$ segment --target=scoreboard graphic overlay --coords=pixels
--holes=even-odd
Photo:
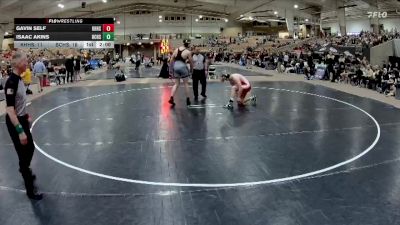
[[[14,21],[15,30],[14,47],[17,48],[67,48],[90,49],[95,49],[114,48],[114,18],[31,18],[15,18]]]

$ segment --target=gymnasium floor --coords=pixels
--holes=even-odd
[[[32,102],[28,109],[36,120],[32,128],[37,147],[32,166],[38,177],[37,184],[46,197],[40,202],[30,202],[24,194],[22,179],[18,173],[17,159],[5,126],[0,126],[0,224],[108,224],[171,224],[178,225],[207,224],[251,225],[278,224],[330,225],[345,224],[400,224],[400,181],[398,177],[400,170],[399,138],[400,132],[400,111],[390,105],[320,86],[301,82],[254,82],[253,91],[258,97],[258,105],[230,111],[220,107],[228,101],[229,87],[221,83],[210,83],[208,87],[208,99],[187,109],[181,89],[176,100],[177,106],[172,109],[167,103],[170,93],[170,86],[155,84],[122,84],[109,86],[60,88]],[[0,120],[4,124],[4,116]]]

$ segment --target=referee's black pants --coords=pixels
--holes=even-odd
[[[69,71],[67,69],[67,82],[73,82],[74,72],[73,70]]]
[[[8,115],[7,114],[6,121],[7,127],[12,140],[19,159],[19,170],[24,180],[26,190],[28,194],[34,192],[34,177],[30,168],[31,161],[33,156],[34,150],[35,149],[32,136],[30,130],[30,125],[28,119],[28,115],[17,118],[22,126],[27,137],[28,142],[26,145],[22,145],[20,141],[19,136],[17,132]]]
[[[199,81],[200,81],[202,88],[201,95],[204,96],[206,95],[206,85],[207,85],[206,81],[206,77],[205,70],[193,70],[193,77],[192,75],[193,83],[193,87],[194,97],[197,98],[198,98],[198,85]]]

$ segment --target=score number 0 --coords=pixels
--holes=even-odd
[[[114,24],[103,24],[103,36],[102,40],[105,41],[113,41],[114,39]]]
[[[114,32],[114,24],[103,24],[103,32]]]

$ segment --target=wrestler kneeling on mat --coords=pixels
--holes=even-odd
[[[232,109],[233,108],[233,104],[235,97],[237,100],[238,106],[241,107],[245,106],[249,101],[253,104],[257,103],[256,102],[256,96],[254,95],[251,96],[251,86],[249,81],[242,75],[237,73],[233,74],[223,74],[222,77],[222,82],[228,80],[232,86],[231,91],[231,96],[228,104],[225,105],[224,108]]]

